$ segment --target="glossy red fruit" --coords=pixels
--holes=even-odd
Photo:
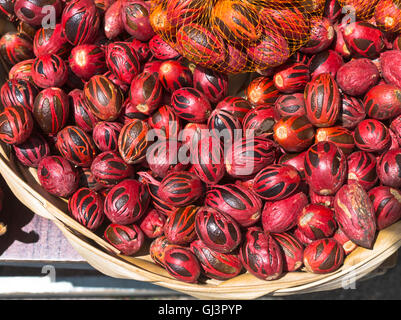
[[[181,121],[173,111],[171,107],[167,105],[164,105],[159,108],[148,118],[148,122],[149,126],[153,129],[158,137],[166,140],[171,139],[177,139],[180,131],[181,131]]]
[[[339,122],[340,122],[342,127],[349,129],[355,128],[361,121],[365,119],[366,115],[364,106],[361,101],[361,100],[355,97],[349,96],[343,93],[342,98],[342,106],[339,118]]]
[[[66,125],[69,114],[69,102],[68,97],[61,88],[50,87],[43,90],[37,95],[34,102],[33,111],[33,115],[37,123],[45,134],[54,135],[62,129]]]
[[[302,243],[289,233],[273,233],[272,235],[274,240],[278,243],[282,250],[284,259],[283,264],[283,272],[292,272],[298,270],[303,264],[303,253],[304,249]]]
[[[211,69],[205,68],[198,65],[193,72],[193,87],[203,93],[211,103],[215,104],[219,102],[228,95],[228,77],[226,74],[215,71]]]
[[[125,179],[110,189],[105,199],[104,210],[106,215],[111,222],[126,225],[137,221],[145,214],[150,202],[150,195],[145,185],[133,179]]]
[[[78,166],[86,167],[90,166],[93,160],[96,155],[96,149],[91,136],[84,131],[80,128],[76,126],[67,126],[58,132],[56,140],[56,146],[61,155],[68,160]]]
[[[181,55],[174,49],[158,35],[156,35],[152,37],[152,38],[149,42],[149,48],[153,54],[154,58],[161,60],[168,60],[177,58]]]
[[[401,194],[399,190],[386,186],[379,186],[370,190],[368,194],[370,199],[372,202],[375,211],[377,228],[379,230],[386,228],[401,219]]]
[[[247,99],[251,104],[255,106],[263,104],[272,104],[276,101],[280,94],[278,90],[274,85],[274,81],[267,77],[257,77],[249,83],[245,91]]]
[[[121,13],[121,8],[122,2],[123,1],[119,0],[114,2],[106,9],[104,16],[104,32],[105,36],[109,39],[114,39],[124,31],[124,27],[123,25]]]
[[[262,201],[253,192],[246,188],[235,184],[227,184],[223,185],[216,185],[212,187],[206,192],[205,205],[209,207],[213,208],[222,213],[230,216],[242,226],[246,227],[255,224],[260,218],[262,206]]]
[[[260,105],[255,108],[250,110],[245,116],[243,120],[243,131],[246,136],[250,135],[259,136],[271,136],[273,133],[273,129],[275,122],[275,112],[274,108],[270,105]]]
[[[181,171],[177,172],[172,172],[166,175],[163,179],[158,190],[158,194],[162,200],[166,201],[169,204],[178,207],[186,206],[194,202],[201,196],[203,192],[203,188],[202,183],[196,175],[186,171]]]
[[[30,111],[25,108],[18,105],[14,105],[16,106],[4,107],[0,114],[0,140],[5,143],[14,145],[15,144],[19,144],[24,142],[28,139],[32,132],[34,124],[34,122]]]
[[[310,239],[315,240],[332,237],[337,228],[337,224],[334,218],[334,211],[326,206],[322,204],[308,204],[302,211],[298,218],[297,224],[298,228],[304,235]]]
[[[56,196],[62,197],[66,197],[72,194],[78,187],[78,174],[74,167],[67,160],[62,157],[58,156],[48,156],[43,158],[42,158],[38,165],[38,178],[40,183],[45,190],[52,194]]]
[[[304,93],[305,95],[306,115],[308,119],[314,126],[321,127],[328,127],[333,126],[339,117],[341,102],[341,97],[340,92],[334,78],[329,73],[319,75],[314,78],[306,85]]]
[[[165,216],[160,213],[156,210],[154,209],[150,209],[141,220],[139,224],[140,229],[141,229],[146,236],[151,239],[159,237],[163,235],[164,234],[164,230],[163,230],[166,220]]]
[[[95,75],[85,84],[84,88],[84,92],[85,98],[93,114],[100,119],[106,121],[112,121],[118,118],[120,114],[123,102],[123,95],[120,89],[115,85],[106,77],[102,75]]]
[[[344,39],[347,46],[352,53],[354,57],[365,57],[371,59],[377,58],[381,52],[384,48],[384,36],[381,30],[375,26],[367,22],[359,21],[348,24],[344,27],[343,34]]]
[[[303,93],[294,93],[292,94],[283,94],[279,96],[274,105],[275,114],[278,119],[283,117],[290,116],[302,116],[306,114],[305,106],[305,102]]]
[[[309,272],[320,274],[324,274],[333,272],[340,268],[343,263],[344,259],[344,251],[342,247],[338,242],[333,239],[329,239],[320,239],[313,242],[305,248],[304,253],[304,257],[303,261],[306,268]]]
[[[321,195],[334,195],[344,182],[346,177],[347,160],[344,154],[333,142],[319,142],[308,149],[305,158],[305,180],[313,191]]]
[[[104,200],[100,194],[95,191],[88,188],[80,188],[73,194],[69,200],[68,205],[69,211],[74,218],[76,220],[81,224],[90,230],[94,230],[98,228],[102,223],[104,219],[104,215],[103,204]]]
[[[88,104],[86,101],[82,90],[78,89],[73,89],[69,94],[70,102],[72,107],[74,111],[74,116],[75,124],[85,131],[90,133],[94,127],[99,120],[95,117],[89,108]]]
[[[62,28],[61,24],[57,24],[54,28],[41,28],[35,32],[35,36],[33,42],[33,51],[36,57],[48,54],[54,54],[58,55],[63,58],[67,57],[70,50],[70,45],[67,40],[62,34]]]
[[[229,253],[236,249],[242,240],[242,236],[240,228],[233,218],[214,209],[207,207],[201,207],[196,214],[195,223],[195,230],[200,240],[209,248],[221,253]]]
[[[132,104],[141,112],[147,115],[149,115],[158,108],[160,104],[162,99],[163,87],[156,74],[146,73],[141,73],[134,77],[131,84],[130,89],[129,97]]]
[[[225,164],[226,170],[229,175],[236,178],[250,177],[256,174],[264,167],[273,163],[276,156],[276,144],[271,140],[265,137],[253,137],[251,136],[238,140],[226,151]]]
[[[237,253],[221,253],[214,250],[209,247],[204,243],[200,240],[194,240],[190,246],[191,250],[195,255],[198,259],[201,264],[202,269],[208,277],[219,280],[227,280],[235,277],[241,272],[242,268],[242,264]]]
[[[9,67],[11,67],[14,65],[27,59],[30,59],[34,57],[33,48],[31,39],[27,35],[13,31],[4,34],[0,39],[0,53]]]
[[[304,161],[306,153],[306,151],[305,151],[301,153],[287,153],[282,155],[278,160],[277,164],[289,165],[293,166],[298,172],[303,180],[305,175],[304,172]]]
[[[189,205],[189,206],[177,208],[168,216],[166,222],[164,226],[164,233],[170,243],[177,244],[188,244],[196,239],[195,223],[196,215],[199,209],[199,207],[193,205]]]
[[[148,135],[149,128],[148,124],[140,119],[135,119],[130,122],[124,125],[120,132],[118,143],[119,152],[121,156],[127,163],[131,164],[135,164],[140,162],[144,160],[146,156],[146,150],[148,146],[147,133]]]
[[[122,254],[127,255],[132,255],[138,252],[142,247],[145,241],[145,238],[140,228],[136,225],[130,225],[130,226],[113,223],[106,228],[104,234],[104,238],[111,244],[116,248],[121,251]]]
[[[335,127],[323,128],[317,128],[315,136],[315,143],[323,141],[327,141],[335,143],[337,147],[339,147],[343,152],[346,155],[350,154],[353,150],[355,146],[354,138],[352,132],[345,128],[340,126],[333,126]]]
[[[171,97],[171,107],[178,117],[191,122],[201,123],[206,121],[212,111],[210,103],[204,94],[198,90],[193,88],[188,87],[184,87],[174,91]]]
[[[350,240],[360,246],[366,248],[371,249],[374,242],[376,230],[376,219],[373,205],[368,195],[361,185],[356,182],[352,182],[340,188],[335,197],[334,207],[336,220],[339,226]]]
[[[55,87],[62,87],[66,83],[68,76],[67,65],[58,55],[52,54],[48,54],[35,59],[32,67],[32,71],[31,75],[34,82],[37,86],[42,88]]]
[[[33,62],[36,59],[28,59],[17,63],[9,70],[9,80],[23,80],[28,81],[33,83],[32,76],[31,78],[31,73]],[[1,51],[1,46],[0,49]]]
[[[388,150],[391,144],[391,138],[389,133],[389,129],[381,122],[377,120],[373,119],[367,119],[360,122],[357,126],[354,132],[354,136],[356,147],[363,151],[372,152],[382,152]]]
[[[280,200],[288,197],[294,193],[297,189],[301,181],[301,177],[298,172],[295,168],[289,165],[273,164],[275,165],[270,165],[261,170],[255,177],[253,183],[253,191],[259,196],[263,199],[267,200],[272,201]]]
[[[72,49],[69,58],[69,65],[72,71],[80,78],[84,80],[88,80],[94,75],[103,74],[107,69],[104,50],[100,47],[93,44],[77,45]]]
[[[366,93],[367,91],[378,83],[380,79],[380,74],[378,69],[374,63],[370,59],[366,58],[360,58],[358,59],[354,59],[346,63],[338,69],[336,77],[337,83],[343,92],[349,95],[354,96],[360,96]]]
[[[118,137],[121,130],[123,126],[120,122],[106,122],[102,121],[97,123],[96,123],[93,129],[93,135],[92,133],[93,140],[98,149],[103,152],[108,151],[118,151]]]
[[[302,191],[284,199],[275,201],[267,201],[264,206],[262,214],[262,220],[263,230],[268,233],[269,232],[280,233],[288,231],[296,225],[298,217],[304,207],[308,204],[308,200],[306,195]]]
[[[310,79],[310,74],[309,67],[304,64],[300,63],[296,63],[294,64],[284,65],[277,70],[273,78],[274,84],[277,89],[281,92],[286,93],[294,93],[298,91],[303,90],[307,83]]]
[[[121,12],[121,16],[123,24],[125,31],[135,38],[141,41],[147,41],[151,39],[155,34],[151,26],[149,18],[150,10],[150,3],[140,0],[128,0],[122,2]]]
[[[377,166],[377,173],[381,183],[388,186],[395,188],[401,188],[401,149],[396,149],[394,150],[390,150],[386,152],[378,159]]]
[[[109,71],[108,71],[102,75],[104,76],[108,79],[115,85],[124,93],[126,93],[127,92],[129,88],[129,84],[123,82],[113,73]]]
[[[34,26],[38,26],[42,24],[46,17],[48,18],[49,11],[47,6],[51,6],[53,15],[55,15],[54,19],[60,16],[60,14],[62,11],[62,2],[59,0],[36,0],[32,1],[22,0],[16,0],[14,3],[14,11],[16,16],[21,20],[29,24]]]
[[[288,152],[299,152],[303,151],[307,148],[313,143],[315,134],[314,129],[312,125],[305,116],[286,116],[277,121],[273,128],[274,132],[273,136],[275,141],[283,148]]]
[[[247,271],[259,278],[265,280],[275,280],[282,274],[284,258],[279,245],[270,234],[264,233],[260,228],[252,227],[247,230],[243,244],[240,250],[240,258]]]
[[[308,66],[312,77],[314,77],[320,74],[326,73],[330,73],[332,77],[335,77],[339,69],[344,63],[342,56],[334,50],[326,50],[315,55],[311,58]]]
[[[68,41],[73,45],[88,44],[93,42],[98,34],[101,21],[100,13],[92,0],[76,0],[68,2],[64,8],[62,15],[61,24],[63,29],[63,33]]]
[[[166,269],[168,273],[179,280],[189,283],[196,283],[199,277],[201,272],[201,268],[198,260],[194,254],[190,250],[186,248],[182,248],[174,247],[166,250],[164,260]]]
[[[240,121],[228,111],[222,110],[217,109],[217,110],[212,111],[207,121],[208,128],[211,135],[222,142],[226,146],[232,146],[232,143],[236,141],[242,137],[242,126]]]
[[[322,17],[311,17],[310,22],[311,26],[310,37],[308,41],[300,50],[302,53],[309,54],[315,54],[319,52],[323,51],[329,47],[332,43],[334,39],[335,35],[335,31],[333,26],[328,18]]]
[[[374,155],[370,153],[363,151],[358,151],[349,155],[347,159],[348,173],[348,181],[354,180],[358,182],[365,190],[368,190],[375,186],[378,180],[378,177],[376,171],[376,159]]]
[[[21,144],[13,145],[13,148],[18,159],[21,163],[27,166],[32,167],[37,167],[41,159],[49,155],[50,155],[50,149],[49,145],[45,139],[41,135],[37,134],[31,134],[31,136]]]
[[[397,116],[401,113],[401,91],[399,87],[393,85],[387,84],[378,84],[369,90],[366,94],[363,101],[366,113],[370,117],[379,120],[385,120],[393,118]]]
[[[34,100],[38,92],[37,88],[30,82],[26,80],[12,79],[7,81],[2,85],[0,90],[1,102],[4,107],[9,107],[17,105],[26,108],[32,112],[33,108]]]
[[[158,70],[158,76],[161,83],[164,89],[171,93],[180,88],[185,87],[192,87],[193,83],[193,76],[191,71],[188,66],[181,61],[173,60],[168,60],[166,61],[162,61]]]
[[[226,110],[232,114],[236,117],[242,122],[247,112],[248,112],[253,109],[249,101],[240,97],[228,96],[223,99],[216,105],[216,109]]]
[[[401,78],[399,74],[400,70],[399,68],[399,64],[401,60],[401,52],[398,48],[398,50],[391,50],[384,52],[380,54],[380,67],[382,76],[386,83],[399,87],[401,86]]]

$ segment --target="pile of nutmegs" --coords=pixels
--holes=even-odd
[[[373,17],[370,22],[341,23],[341,9],[335,0],[327,0],[325,16],[313,27],[311,41],[283,65],[273,70],[266,70],[248,85],[244,97],[227,96],[228,76],[202,67],[193,67],[148,28],[147,3],[140,0],[112,1],[73,0],[66,3],[54,0],[58,23],[54,29],[43,29],[39,25],[43,18],[41,7],[49,3],[41,0],[9,0],[0,5],[12,20],[15,14],[19,19],[17,32],[6,34],[0,40],[1,57],[12,66],[9,79],[1,88],[0,139],[12,146],[19,161],[26,166],[37,168],[38,179],[45,190],[56,196],[68,198],[69,213],[81,224],[99,234],[125,255],[134,255],[150,243],[150,257],[176,278],[188,282],[198,282],[201,274],[219,280],[231,279],[246,270],[261,279],[272,280],[304,266],[307,271],[318,273],[333,272],[341,266],[345,256],[358,246],[372,249],[377,231],[398,221],[401,215],[401,37],[374,26],[380,17]],[[112,19],[129,19],[119,30],[109,29]],[[401,14],[394,17],[393,23],[401,23]]]

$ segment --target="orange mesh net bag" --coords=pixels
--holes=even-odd
[[[193,63],[227,73],[237,73],[263,70],[280,65],[287,60],[289,56],[309,40],[312,19],[322,16],[326,0],[167,0],[151,0],[151,11],[150,20],[153,28],[159,36],[183,56]]]

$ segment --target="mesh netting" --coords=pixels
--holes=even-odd
[[[353,11],[358,19],[358,20],[362,20],[367,21],[372,18],[374,11],[379,0],[338,0],[339,4],[343,7],[348,7],[344,9],[343,13],[353,13]],[[348,8],[348,12],[347,9]]]
[[[263,70],[280,65],[293,53],[309,40],[311,20],[322,15],[325,0],[171,0],[167,1],[159,0],[151,0],[151,22],[154,29],[160,36],[184,57],[196,64],[227,73],[236,73]]]

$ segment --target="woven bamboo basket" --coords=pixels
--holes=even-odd
[[[398,250],[401,245],[401,221],[380,232],[372,250],[363,249],[359,247],[346,258],[343,266],[335,272],[325,275],[314,274],[301,271],[288,273],[279,279],[272,281],[263,281],[246,272],[228,281],[209,280],[201,284],[188,284],[177,280],[171,276],[162,268],[153,262],[146,250],[132,257],[123,255],[116,249],[106,242],[101,236],[83,227],[68,214],[66,199],[57,198],[47,193],[38,183],[36,169],[28,168],[19,163],[8,145],[0,144],[0,173],[3,177],[12,191],[19,200],[34,213],[54,222],[74,248],[89,264],[102,273],[111,277],[144,281],[184,293],[199,299],[253,299],[266,295],[288,295],[331,290],[344,287],[373,272]],[[0,85],[6,80],[6,74],[4,64],[0,63]],[[234,82],[240,84],[247,80],[240,76]],[[0,19],[0,35],[6,31]],[[236,92],[242,89],[240,85],[230,89]]]

